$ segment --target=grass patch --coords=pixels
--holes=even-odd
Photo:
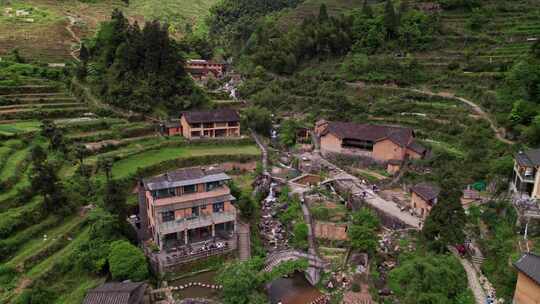
[[[82,223],[83,219],[77,215],[66,221],[61,225],[50,229],[42,231],[38,237],[33,239],[29,241],[16,253],[14,257],[6,263],[6,265],[15,267],[22,262],[35,255],[40,253],[41,251],[57,242],[59,238],[62,238],[76,227]],[[42,237],[47,234],[47,241]]]
[[[220,155],[256,155],[260,154],[259,149],[254,145],[233,146],[223,145],[217,145],[213,146],[207,145],[203,145],[199,146],[173,147],[168,147],[156,150],[147,151],[119,161],[114,164],[112,171],[114,178],[123,178],[135,173],[137,169],[158,164],[158,163],[169,160],[199,156]]]
[[[10,135],[31,132],[39,130],[41,124],[39,121],[33,120],[31,121],[22,121],[13,123],[5,124],[0,124],[0,134]]]

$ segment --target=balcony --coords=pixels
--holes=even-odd
[[[165,222],[159,224],[159,234],[165,234],[174,233],[197,228],[210,226],[213,224],[217,224],[234,221],[236,220],[236,212],[221,212],[219,213],[214,213],[211,215],[204,215],[196,217],[178,219],[173,221]]]
[[[528,168],[515,165],[514,170],[516,174],[520,179],[523,182],[530,183],[534,183],[535,181],[536,170],[533,168]]]
[[[210,191],[186,194],[179,196],[173,196],[165,198],[157,199],[153,202],[156,207],[164,206],[172,204],[188,202],[200,200],[205,200],[211,198],[223,196],[230,195],[230,189],[226,186],[221,186],[221,187],[214,189]]]

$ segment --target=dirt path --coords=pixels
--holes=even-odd
[[[468,283],[469,288],[472,292],[474,296],[476,304],[482,304],[486,303],[486,295],[478,278],[477,272],[469,261],[463,258],[458,254],[456,248],[450,247],[449,249],[455,257],[459,259],[460,262],[464,268],[466,272]]]
[[[485,120],[490,124],[490,128],[494,131],[496,138],[503,143],[511,145],[515,144],[515,142],[505,138],[506,130],[503,128],[498,128],[496,124],[489,116],[479,105],[472,101],[461,97],[456,96],[454,93],[448,92],[441,92],[437,93],[424,89],[406,88],[389,86],[381,85],[367,85],[360,83],[348,82],[347,85],[357,88],[383,88],[401,90],[413,92],[422,94],[430,96],[436,96],[449,99],[453,99],[464,103],[470,107],[474,113],[480,117]]]
[[[69,22],[68,24],[65,28],[69,33],[73,40],[78,44],[77,48],[71,51],[70,54],[77,62],[80,62],[80,60],[77,55],[77,54],[80,50],[81,46],[81,39],[77,35],[72,29],[75,24],[76,20],[76,18],[68,14],[67,15],[68,20],[69,18]]]
[[[490,125],[490,127],[494,132],[498,140],[504,143],[512,145],[516,142],[506,139],[505,136],[506,132],[504,128],[497,128],[496,124],[482,108],[477,104],[470,100],[460,97],[454,95],[456,94],[449,92],[444,92],[436,93],[429,91],[425,90],[413,89],[406,89],[411,91],[431,96],[437,96],[445,98],[454,99],[462,102],[466,104],[479,116],[487,121]]]

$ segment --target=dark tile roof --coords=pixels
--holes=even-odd
[[[141,282],[137,283],[131,282],[127,282],[121,283],[116,282],[112,283],[106,283],[88,292],[82,304],[142,304],[147,284]]]
[[[164,123],[162,124],[167,128],[180,128],[181,126],[181,124],[179,120],[169,120],[171,121],[167,121]]]
[[[538,149],[532,149],[523,151],[519,151],[516,155],[515,153],[515,158],[518,163],[523,166],[531,167],[540,166],[540,148]]]
[[[436,198],[437,198],[440,192],[440,190],[438,187],[428,183],[419,183],[410,188],[414,192],[422,198],[427,201],[431,201]]]
[[[514,267],[534,281],[538,284],[540,284],[540,256],[533,253],[525,253],[519,260],[514,263]]]
[[[376,141],[388,138],[399,144],[406,144],[413,136],[413,130],[409,128],[397,126],[376,125],[370,124],[362,124],[346,122],[328,122],[327,133],[331,133],[342,139],[350,139],[372,141]]]
[[[409,143],[407,147],[413,151],[418,153],[419,154],[424,154],[427,150],[426,148],[419,143],[418,142],[418,141],[413,139],[411,143]]]
[[[197,111],[183,112],[182,114],[185,118],[188,123],[198,123],[221,122],[235,122],[240,121],[240,117],[237,111],[232,109],[217,109],[219,110],[201,111]]]
[[[156,176],[144,179],[143,183],[146,190],[155,190],[171,188],[182,186],[195,184],[215,181],[226,180],[230,179],[221,169],[204,169],[201,167],[192,167],[190,168],[184,168],[169,172]]]

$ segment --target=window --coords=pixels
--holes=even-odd
[[[175,190],[174,188],[170,188],[166,189],[162,189],[158,190],[152,192],[152,196],[157,199],[170,197],[176,195]]]
[[[213,206],[213,212],[215,213],[219,213],[224,211],[224,202],[219,202],[221,203],[214,203]]]
[[[197,188],[196,185],[188,185],[183,187],[183,192],[184,194],[188,194],[197,192]]]
[[[174,211],[166,211],[161,213],[162,217],[162,222],[168,222],[173,221],[175,220],[175,216]]]
[[[212,182],[206,183],[206,191],[211,191],[221,186],[221,182],[217,181],[216,182]]]
[[[192,137],[199,137],[201,136],[201,132],[199,131],[192,131],[191,134]]]
[[[199,207],[192,207],[192,217],[198,217],[200,215],[200,211]]]
[[[345,148],[355,148],[370,151],[372,151],[374,143],[371,141],[360,140],[348,139],[344,139],[342,143],[342,147]]]
[[[237,122],[230,122],[229,121],[228,126],[233,127],[235,127],[239,125],[239,122],[235,121]]]
[[[214,128],[214,124],[212,123],[204,123],[204,128]]]

